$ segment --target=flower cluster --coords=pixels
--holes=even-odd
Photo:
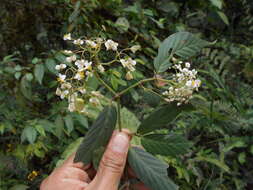
[[[59,72],[57,80],[58,80],[59,84],[58,88],[56,90],[56,94],[62,99],[67,99],[69,104],[68,109],[70,112],[79,111],[77,112],[87,113],[86,105],[97,106],[101,105],[101,99],[105,98],[100,92],[91,90],[87,83],[89,79],[94,76],[98,77],[99,73],[101,75],[107,71],[107,67],[114,63],[116,67],[117,66],[121,66],[125,69],[126,73],[125,78],[128,80],[134,79],[132,74],[135,70],[136,61],[129,57],[126,53],[122,53],[122,51],[129,50],[134,53],[141,48],[137,45],[136,45],[118,52],[118,43],[110,39],[106,40],[101,38],[89,39],[73,39],[70,33],[63,36],[64,41],[69,41],[73,44],[77,46],[77,49],[72,51],[70,50],[64,50],[63,52],[66,56],[65,62],[58,65],[54,68]],[[99,59],[99,52],[103,50],[106,51],[110,51],[115,54],[115,59],[106,63],[102,63]]]
[[[169,87],[169,89],[163,92],[163,96],[165,96],[165,100],[168,102],[178,101],[177,105],[179,106],[183,103],[187,103],[192,97],[194,91],[198,91],[199,88],[201,84],[201,82],[197,77],[197,71],[194,69],[191,70],[190,67],[191,66],[189,62],[186,62],[182,68],[183,62],[181,61],[173,67],[176,69],[177,73],[173,75],[172,83],[175,85]]]

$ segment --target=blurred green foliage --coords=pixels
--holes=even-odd
[[[186,154],[179,157],[169,156],[165,158],[170,165],[169,172],[172,179],[184,190],[198,189],[203,190],[210,190],[251,189],[253,185],[253,101],[252,96],[253,62],[253,2],[249,0],[238,0],[233,2],[226,0],[125,0],[49,0],[45,1],[13,0],[1,0],[0,9],[0,136],[0,189],[37,189],[43,177],[47,176],[59,160],[64,159],[60,156],[68,146],[86,132],[92,121],[81,115],[66,111],[67,103],[59,100],[55,95],[56,84],[55,80],[56,76],[55,65],[66,58],[59,50],[66,49],[67,45],[62,39],[63,34],[70,32],[75,36],[95,36],[99,35],[113,39],[125,46],[140,44],[143,48],[137,55],[140,63],[146,63],[139,68],[144,72],[151,72],[153,59],[157,54],[157,47],[164,38],[177,31],[189,31],[209,41],[218,41],[214,46],[204,49],[197,59],[191,60],[198,69],[202,76],[203,86],[198,96],[193,100],[195,111],[182,115],[168,127],[173,133],[183,135],[195,145]],[[141,118],[148,114],[157,104],[158,99],[142,91],[134,90],[124,97],[123,104]],[[36,171],[36,175],[31,172]]]

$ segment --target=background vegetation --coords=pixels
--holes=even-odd
[[[169,172],[170,177],[179,185],[181,190],[232,190],[253,189],[253,103],[252,94],[253,64],[253,2],[249,0],[230,1],[226,0],[124,0],[49,0],[45,1],[33,0],[1,0],[0,9],[0,146],[0,190],[14,189],[37,189],[40,182],[72,148],[67,146],[73,146],[87,130],[92,120],[75,113],[69,113],[66,109],[67,102],[61,101],[54,95],[57,85],[54,67],[66,58],[59,50],[66,49],[67,45],[62,39],[63,34],[70,32],[77,36],[94,36],[101,35],[115,40],[126,46],[139,43],[143,48],[137,55],[139,62],[144,64],[140,69],[147,70],[152,67],[152,61],[157,53],[157,48],[161,41],[171,34],[178,31],[189,31],[209,41],[218,41],[214,46],[204,49],[197,58],[191,61],[201,74],[203,84],[199,94],[199,99],[194,101],[195,111],[182,115],[175,121],[167,126],[173,133],[185,136],[193,145],[186,154],[178,156],[169,156],[165,158],[170,165]],[[157,98],[139,91],[132,91],[124,97],[124,105],[133,112],[138,113],[139,120],[147,114],[157,105]]]

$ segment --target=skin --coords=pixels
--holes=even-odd
[[[122,132],[115,131],[112,136],[104,154],[102,158],[99,166],[98,171],[95,171],[91,165],[83,165],[83,163],[75,163],[73,162],[75,154],[69,157],[63,164],[63,165],[55,169],[42,183],[39,190],[118,190],[119,183],[123,176],[124,171],[126,164],[128,150],[130,146],[130,142],[131,138],[127,130],[122,130]],[[143,183],[140,183],[130,187],[135,190],[150,190],[149,188],[145,187]],[[127,169],[128,177],[132,178],[136,178],[136,177],[132,170],[129,168]],[[124,190],[128,190],[127,186]]]

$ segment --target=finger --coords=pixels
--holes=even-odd
[[[94,188],[99,190],[100,188],[103,189],[106,187],[111,190],[116,189],[117,189],[119,183],[123,172],[125,167],[129,145],[130,139],[128,134],[124,132],[121,132],[115,131],[112,137],[102,158],[99,166],[97,174],[93,182],[91,183],[95,184]]]
[[[65,178],[61,180],[63,181],[62,182],[64,185],[65,189],[78,190],[84,190],[88,185],[88,183],[78,180],[74,179],[70,179]]]
[[[88,170],[86,169],[90,168],[91,165],[90,164],[86,165],[85,165],[81,162],[74,162],[74,160],[76,152],[72,154],[70,154],[72,155],[68,157],[68,158],[64,163],[64,165],[72,166],[78,168],[85,170]]]
[[[83,170],[79,168],[70,167],[66,169],[65,178],[72,179],[74,179],[89,183],[91,181],[87,173]]]

